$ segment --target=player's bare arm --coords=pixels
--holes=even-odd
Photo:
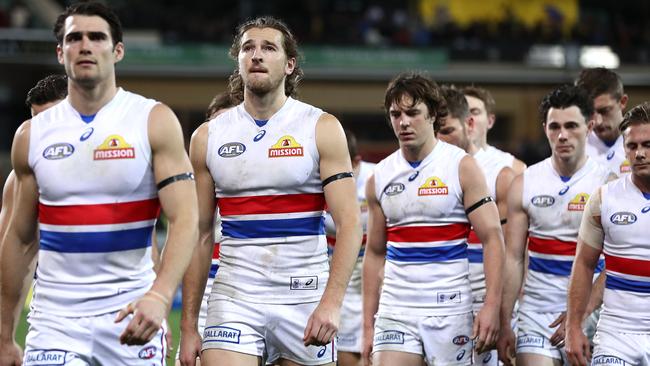
[[[508,212],[507,220],[505,260],[504,271],[504,283],[500,315],[501,321],[501,332],[497,346],[500,360],[506,365],[511,365],[509,358],[515,356],[515,335],[509,325],[515,303],[520,292],[523,281],[528,222],[528,215],[524,210],[522,204],[523,175],[518,175],[513,181],[510,187],[507,198]]]
[[[513,161],[512,165],[512,169],[514,172],[515,176],[518,175],[522,174],[527,167],[525,163],[522,161],[516,158]]]
[[[17,323],[22,305],[20,300],[24,298],[24,282],[31,280],[30,276],[33,272],[30,267],[34,260],[38,251],[38,244],[36,239],[38,196],[38,189],[34,175],[28,163],[28,154],[30,134],[30,121],[26,121],[16,132],[12,148],[12,163],[16,176],[16,184],[14,192],[15,204],[6,233],[0,244],[1,285],[0,290],[0,365],[21,365],[22,356],[21,351],[14,340]]]
[[[195,184],[186,173],[192,173],[192,168],[188,157],[184,149],[183,138],[180,124],[171,109],[159,103],[152,110],[149,116],[148,127],[149,140],[152,151],[152,162],[156,182],[159,183],[171,177],[186,177],[160,188],[158,194],[162,209],[168,219],[168,231],[167,240],[157,276],[151,289],[142,298],[121,311],[116,321],[123,319],[131,311],[135,315],[120,337],[121,344],[143,344],[149,341],[156,333],[169,312],[171,300],[178,285],[188,265],[198,237],[197,229],[198,215]]]
[[[499,214],[499,219],[502,225],[502,231],[504,234],[507,227],[507,201],[508,191],[512,182],[516,175],[513,169],[509,167],[504,167],[499,173],[496,180],[496,197],[494,197],[496,201],[497,207]]]
[[[327,184],[323,188],[326,202],[337,229],[336,236],[337,249],[333,255],[329,279],[320,303],[310,318],[306,327],[303,340],[305,344],[324,345],[331,341],[336,333],[339,321],[339,311],[360,247],[362,239],[362,231],[360,223],[359,208],[356,198],[356,188],[354,178],[351,176],[337,179]],[[320,174],[323,181],[338,174],[352,171],[351,164],[344,132],[339,122],[333,115],[323,114],[316,125],[316,142],[320,158]]]
[[[199,212],[199,239],[198,244],[194,251],[190,264],[183,278],[183,306],[181,318],[181,328],[180,361],[183,366],[189,365],[194,366],[196,358],[200,355],[201,345],[201,336],[198,332],[198,320],[201,303],[209,271],[214,243],[214,221],[215,205],[214,182],[206,163],[208,134],[208,123],[204,123],[193,134],[190,145],[190,158],[195,174]]]
[[[487,201],[485,197],[489,197],[486,181],[484,176],[473,157],[465,156],[461,161],[459,167],[459,178],[463,193],[464,206],[466,210],[480,202],[485,202],[468,213],[468,218],[481,242],[484,248],[484,268],[486,280],[486,294],[485,303],[475,318],[473,336],[476,340],[476,351],[481,353],[493,347],[496,342],[499,332],[499,312],[502,288],[502,270],[504,259],[504,247],[502,230],[500,225],[497,206],[491,199]]]

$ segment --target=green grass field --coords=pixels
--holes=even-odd
[[[180,324],[181,310],[172,310],[169,316],[168,320],[170,329],[172,329],[173,341],[173,346],[171,350],[172,354],[175,358],[176,353],[176,349],[178,345],[179,339],[178,337],[180,333]],[[25,337],[27,333],[28,329],[28,324],[26,320],[27,310],[23,310],[18,327],[17,328],[16,338],[21,347],[24,347]],[[168,364],[173,365],[173,362]]]

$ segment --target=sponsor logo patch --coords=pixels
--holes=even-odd
[[[568,206],[568,210],[571,211],[584,211],[584,209],[585,205],[589,198],[589,194],[583,193],[579,193],[569,202]]]
[[[388,344],[404,344],[404,333],[400,331],[392,330],[380,332],[375,335],[374,340],[375,345]]]
[[[434,176],[427,179],[423,185],[418,188],[418,196],[444,195],[448,195],[448,187],[444,184],[440,178]]]
[[[218,153],[221,157],[228,158],[239,156],[245,152],[246,148],[244,144],[237,142],[231,142],[223,145],[218,149]]]
[[[405,189],[405,188],[404,184],[400,183],[391,183],[384,189],[384,193],[388,196],[393,196],[402,193]]]
[[[517,338],[517,342],[516,345],[517,349],[521,348],[522,347],[530,347],[543,348],[544,346],[544,338],[539,336],[529,335],[522,335]]]
[[[627,363],[622,359],[618,357],[609,355],[598,355],[600,356],[595,356],[592,361],[591,365],[618,365],[625,366],[630,364],[628,363]]]
[[[123,137],[119,135],[111,135],[105,139],[103,143],[94,150],[93,159],[98,160],[131,159],[135,158],[135,151],[133,147],[125,141]]]
[[[140,350],[138,354],[138,357],[145,360],[154,358],[156,356],[157,350],[156,346],[149,346]]]
[[[452,341],[453,344],[461,346],[466,344],[470,342],[470,338],[468,336],[464,335],[459,335],[455,337],[454,337]]]
[[[618,225],[627,225],[634,224],[637,220],[637,218],[635,214],[630,212],[615,212],[610,218],[610,220],[613,224]]]
[[[55,143],[45,148],[42,155],[45,159],[52,160],[57,160],[66,158],[72,155],[75,150],[73,145],[68,143]]]
[[[285,157],[304,156],[304,150],[302,146],[293,137],[289,135],[285,135],[279,139],[277,143],[271,146],[268,151],[268,157],[270,158]]]
[[[461,301],[461,295],[460,291],[452,291],[448,292],[438,292],[437,295],[437,301],[439,304],[452,303],[460,303]]]
[[[218,342],[235,343],[239,344],[240,340],[241,330],[223,326],[216,326],[212,327],[207,327],[204,331],[204,342]]]
[[[631,166],[630,162],[626,159],[621,164],[619,168],[620,173],[627,173],[631,172]]]
[[[548,207],[552,206],[555,202],[555,201],[554,197],[547,195],[539,195],[531,198],[531,204],[532,204],[537,207]]]
[[[59,365],[64,365],[66,360],[66,351],[52,350],[31,350],[26,353],[24,359],[24,366]]]
[[[314,290],[318,289],[318,276],[298,276],[296,277],[291,277],[290,280],[291,285],[290,286],[290,290]]]
[[[607,155],[607,157],[606,155],[607,160],[611,160],[615,155],[615,150],[610,150],[610,151]]]

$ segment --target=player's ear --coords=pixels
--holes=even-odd
[[[124,50],[124,45],[122,42],[118,42],[118,43],[114,45],[114,49],[113,52],[115,59],[115,63],[119,62],[123,59],[125,48]]]

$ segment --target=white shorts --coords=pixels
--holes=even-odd
[[[523,311],[520,309],[518,315],[518,329],[516,347],[517,354],[526,353],[538,354],[555,359],[559,359],[566,364],[567,360],[564,348],[559,348],[551,345],[550,339],[557,328],[550,328],[549,325],[560,316],[560,312],[539,313],[527,311]]]
[[[251,303],[217,294],[213,294],[208,305],[208,314],[206,326],[203,335],[203,350],[212,349],[223,349],[261,357],[264,362],[273,363],[280,359],[286,359],[303,365],[320,365],[337,361],[335,340],[326,346],[311,346],[305,347],[302,340],[309,316],[319,303],[315,302],[296,304],[265,304]]]
[[[135,365],[148,366],[165,364],[166,349],[165,336],[167,325],[163,326],[150,342],[142,346],[128,346],[119,344],[119,337],[126,327],[132,316],[128,317],[119,323],[115,324],[116,312],[96,316],[80,317],[63,317],[32,311],[28,318],[30,326],[26,341],[23,366],[57,365],[81,366],[100,365],[122,365],[126,366]]]
[[[443,316],[418,317],[397,315],[377,315],[375,322],[375,327],[373,347],[373,352],[394,351],[412,353],[422,355],[428,365],[471,365],[473,360],[471,339],[473,316],[470,312],[466,314]]]
[[[360,353],[362,344],[362,299],[361,294],[352,294],[348,292],[345,296],[343,302],[341,309],[341,319],[338,334],[337,347],[339,352],[345,352]]]
[[[650,366],[650,334],[628,333],[623,333],[610,330],[599,327],[594,338],[595,345],[591,365],[604,366]]]

